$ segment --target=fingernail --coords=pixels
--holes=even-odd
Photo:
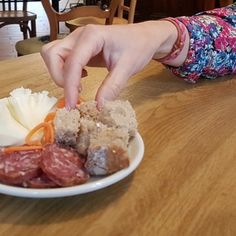
[[[103,98],[101,98],[97,103],[97,107],[99,111],[101,111],[105,103],[105,99]]]
[[[67,111],[70,111],[71,109],[71,107],[67,102],[65,107]]]
[[[82,86],[81,83],[78,89],[78,90],[79,95],[82,91]]]

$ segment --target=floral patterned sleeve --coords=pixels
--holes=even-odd
[[[217,77],[236,73],[236,4],[204,12],[198,14],[190,17],[178,17],[177,19],[183,23],[188,29],[190,37],[190,44],[187,57],[183,65],[179,67],[168,66],[173,73],[187,81],[194,83],[201,77],[212,79]]]

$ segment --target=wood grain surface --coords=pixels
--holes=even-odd
[[[236,79],[228,77],[212,81],[203,80],[194,85],[179,80],[161,65],[153,61],[141,72],[132,78],[122,93],[121,98],[130,100],[136,111],[139,124],[139,129],[145,144],[145,153],[143,161],[134,173],[118,183],[104,189],[90,193],[71,197],[50,199],[29,199],[0,195],[0,236],[54,235],[61,236],[67,235],[94,236],[160,236],[181,236],[185,235],[198,236],[230,236],[236,235]],[[48,90],[50,94],[59,97],[63,96],[63,90],[57,87],[52,81],[39,55],[37,54],[6,61],[0,62],[0,97],[7,96],[12,89],[22,86],[28,87],[36,91]],[[106,69],[88,68],[89,76],[83,80],[83,91],[82,96],[86,99],[93,99],[99,84],[106,74]]]

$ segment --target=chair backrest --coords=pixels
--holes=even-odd
[[[112,24],[114,16],[118,8],[121,1],[122,0],[112,0],[108,9],[104,10],[103,10],[98,6],[84,6],[73,8],[67,12],[63,13],[59,13],[57,12],[53,9],[49,0],[41,0],[43,6],[46,12],[49,21],[50,29],[50,41],[57,39],[58,30],[58,26],[59,22],[63,22],[78,18],[79,17],[95,16],[96,17],[105,18],[106,20],[106,24]]]
[[[22,0],[21,2],[18,0],[1,0],[0,3],[0,11],[15,11],[20,10],[27,11],[27,0]]]
[[[219,1],[219,5],[220,7],[224,7],[228,5],[233,4],[234,1],[232,0],[217,0]]]
[[[120,18],[124,18],[124,12],[125,10],[128,14],[128,23],[133,23],[134,21],[134,17],[135,11],[137,0],[130,0],[130,2],[129,6],[125,4],[125,2],[126,1],[122,0],[119,6],[118,11],[118,17]]]

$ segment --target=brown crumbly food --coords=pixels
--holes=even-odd
[[[128,144],[129,136],[126,129],[116,128],[103,127],[98,133],[90,138],[90,144],[88,150],[87,160],[85,165],[88,172],[92,175],[101,175],[110,174],[129,166],[128,148]]]
[[[129,139],[135,135],[137,128],[137,123],[134,110],[128,101],[124,101],[116,100],[117,101],[106,102],[101,111],[97,111],[96,102],[92,101],[81,103],[76,110],[72,110],[69,112],[64,109],[58,110],[54,121],[56,137],[57,142],[76,148],[77,152],[87,157],[86,167],[91,175],[103,175],[113,173],[128,166],[129,165],[128,150]]]
[[[84,102],[79,105],[78,108],[80,112],[82,118],[87,118],[85,119],[97,121],[98,120],[99,112],[96,106],[97,105],[96,101],[87,101],[89,102]]]
[[[136,116],[134,111],[129,101],[116,100],[114,101],[106,101],[101,111],[100,112],[98,111],[96,106],[96,102],[94,101],[85,102],[79,105],[78,108],[82,117],[91,120],[100,122],[108,126],[109,127],[114,127],[127,129],[130,136],[130,138],[134,136],[137,130],[137,125]]]
[[[89,148],[96,146],[107,146],[112,145],[117,146],[125,150],[128,148],[129,136],[126,129],[125,129],[110,127],[104,126],[106,125],[101,126],[98,123],[99,127],[96,133],[90,137],[90,143]]]
[[[83,155],[87,155],[87,150],[90,144],[90,139],[95,136],[97,137],[97,133],[98,134],[100,130],[105,128],[105,125],[102,124],[86,118],[81,118],[80,121],[80,131],[78,135],[77,141],[76,148],[78,152],[79,153]]]
[[[118,146],[112,145],[108,145],[110,146],[96,146],[89,148],[88,153],[87,162],[86,160],[85,166],[88,171],[90,175],[95,175],[95,176],[111,174],[120,170],[128,167],[129,165],[129,157],[127,152]]]
[[[79,110],[75,109],[70,111],[68,111],[64,108],[62,109],[58,109],[54,120],[54,124],[56,137],[56,141],[59,143],[69,146],[74,147],[76,146],[78,134],[80,126],[80,114]]]
[[[116,100],[118,101],[107,101],[99,114],[99,121],[109,126],[110,127],[115,127],[120,128],[127,129],[130,136],[130,138],[134,136],[137,130],[137,123],[135,113],[129,101]]]

